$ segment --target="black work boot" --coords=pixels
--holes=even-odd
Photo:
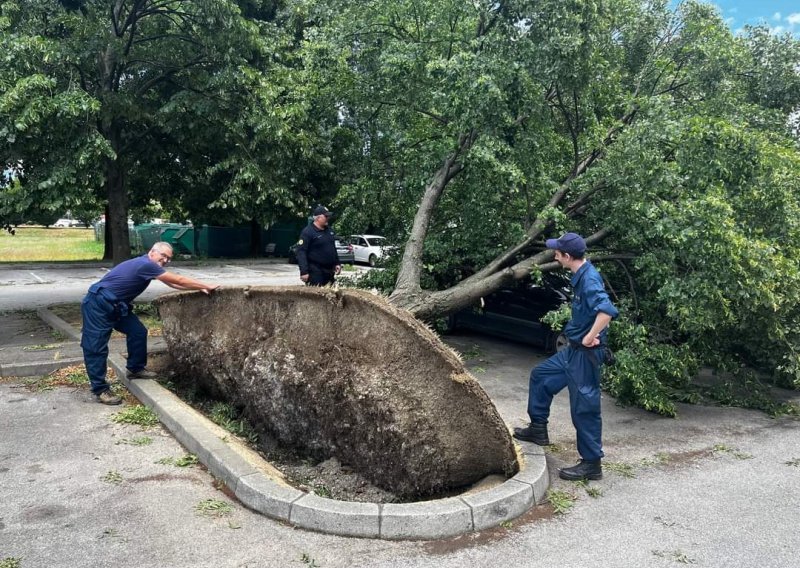
[[[602,479],[602,471],[601,460],[593,461],[581,460],[577,465],[559,470],[559,478],[572,481],[589,480],[598,480]]]
[[[531,422],[526,428],[514,428],[513,437],[520,440],[531,442],[541,446],[546,446],[550,444],[547,428],[547,424]]]

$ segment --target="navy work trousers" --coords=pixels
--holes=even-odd
[[[128,356],[126,365],[128,369],[135,372],[145,368],[147,360],[147,330],[138,317],[127,309],[127,305],[122,304],[104,289],[88,292],[82,302],[81,308],[83,323],[81,345],[92,392],[97,395],[111,388],[106,380],[110,336],[114,329],[126,335]]]
[[[324,286],[334,282],[335,280],[335,271],[333,267],[327,268],[311,264],[309,267],[309,279],[307,284],[313,286]]]
[[[600,367],[604,357],[602,349],[585,350],[567,347],[533,369],[530,375],[529,390],[528,412],[531,422],[547,424],[549,416],[552,398],[566,386],[569,392],[571,416],[577,435],[577,448],[581,458],[587,461],[597,461],[603,457],[601,437],[602,433],[600,384]]]

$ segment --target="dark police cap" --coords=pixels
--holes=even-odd
[[[312,215],[315,217],[320,215],[324,215],[328,217],[330,217],[334,214],[325,207],[320,205],[317,205],[313,210]]]

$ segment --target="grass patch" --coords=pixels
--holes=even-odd
[[[102,259],[104,250],[104,242],[95,241],[93,229],[72,228],[68,229],[21,226],[16,229],[16,234],[13,236],[4,231],[0,232],[0,257],[6,262],[69,261],[97,261]]]
[[[77,367],[70,367],[59,370],[61,372],[56,372],[55,378],[62,384],[66,386],[81,386],[89,384],[89,379],[84,367],[82,365]]]
[[[632,465],[622,462],[607,462],[603,463],[603,469],[610,471],[619,475],[626,478],[635,478],[636,476],[634,468]]]
[[[163,333],[163,325],[161,321],[156,307],[150,302],[138,302],[133,304],[133,313],[137,315],[148,331],[148,337],[161,336]],[[48,310],[61,319],[76,329],[81,331],[83,322],[80,307],[80,303],[69,303],[49,306]],[[113,331],[110,338],[121,338],[125,336],[117,331]]]
[[[116,423],[137,425],[143,428],[151,428],[159,423],[157,415],[147,407],[142,405],[138,405],[127,408],[120,412],[112,415],[112,421]]]
[[[7,557],[0,560],[0,568],[21,568],[21,558],[11,557]]]
[[[237,437],[254,446],[258,443],[259,438],[258,434],[247,419],[241,416],[241,412],[232,404],[214,399],[206,398],[207,394],[194,383],[181,380],[177,382],[161,378],[157,381],[163,386],[173,392],[180,398],[218,425]],[[225,435],[222,440],[227,443],[230,438]]]
[[[556,443],[552,443],[544,447],[545,452],[551,454],[557,454],[561,453],[565,451],[564,447]]]
[[[83,365],[76,365],[57,370],[47,375],[36,377],[23,378],[22,383],[26,388],[38,392],[50,391],[59,386],[76,387],[81,387],[89,384],[89,380]]]
[[[670,558],[676,562],[683,564],[694,564],[696,561],[688,556],[680,550],[672,551],[652,550],[653,555],[657,556],[661,558]]]
[[[148,302],[144,303],[133,303],[133,313],[137,315],[148,331],[148,336],[159,336],[163,335],[163,324],[159,316],[156,306],[151,303]]]
[[[640,459],[640,465],[643,467],[649,467],[653,466],[664,465],[669,462],[670,458],[668,454],[663,452],[660,452],[651,457]]]
[[[732,456],[737,459],[744,460],[749,459],[753,459],[753,455],[748,453],[739,451],[737,448],[732,448],[723,444],[716,444],[712,449],[714,453],[723,453],[728,454]]]
[[[52,343],[46,344],[23,346],[22,351],[42,351],[56,349],[60,348],[64,345],[61,343]]]
[[[476,359],[482,356],[483,353],[479,345],[473,345],[462,353],[462,356],[464,360],[472,359]]]
[[[315,559],[306,553],[302,553],[300,561],[306,564],[311,568],[319,568],[319,566],[316,562]]]
[[[50,335],[54,340],[58,342],[62,342],[67,340],[67,335],[62,332],[59,330],[54,329],[50,331]]]
[[[552,506],[555,514],[564,514],[572,508],[577,498],[574,494],[560,490],[551,490],[553,489],[547,491],[546,495],[548,500]]]
[[[234,508],[227,502],[215,499],[206,499],[195,505],[195,510],[202,515],[212,517],[223,517],[231,514]]]
[[[579,480],[574,484],[585,490],[586,494],[593,498],[598,498],[602,496],[602,490],[598,487],[591,485],[585,480]]]
[[[332,498],[332,493],[330,489],[326,486],[322,484],[318,484],[313,486],[313,492],[317,495],[324,498]]]
[[[258,435],[245,418],[240,417],[240,414],[233,405],[223,402],[215,402],[211,408],[210,413],[211,420],[228,431],[252,444],[256,444],[258,440]]]
[[[56,386],[49,381],[49,376],[40,376],[38,377],[26,377],[21,380],[23,386],[30,391],[39,392],[43,392],[53,390]]]
[[[190,467],[199,463],[199,460],[197,456],[193,454],[185,454],[184,456],[177,458],[169,457],[165,457],[158,460],[154,463],[165,465],[171,465],[182,468],[186,467]]]
[[[114,470],[111,470],[101,477],[100,480],[110,484],[118,484],[122,483],[123,479],[122,475],[118,472]]]
[[[800,467],[800,458],[796,458],[786,462],[785,461],[785,465],[796,467]]]
[[[116,445],[125,444],[135,446],[146,446],[152,444],[153,439],[147,436],[143,436],[139,437],[135,437],[131,439],[124,438],[116,442]]]

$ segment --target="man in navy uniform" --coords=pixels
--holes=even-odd
[[[301,233],[296,251],[301,280],[308,285],[317,286],[324,286],[333,282],[335,276],[341,271],[341,265],[335,245],[336,236],[329,226],[330,217],[334,214],[323,206],[319,205],[312,212],[313,220]]]
[[[81,345],[92,392],[99,403],[113,405],[121,403],[121,398],[113,394],[106,379],[109,337],[114,329],[126,335],[127,355],[127,378],[154,378],[156,374],[146,369],[147,355],[147,330],[132,310],[131,302],[147,288],[154,278],[175,289],[182,290],[200,290],[208,295],[218,287],[206,284],[188,277],[167,272],[163,267],[172,260],[173,250],[168,242],[156,242],[147,254],[123,262],[114,267],[99,281],[91,286],[81,305],[83,323]]]
[[[576,466],[559,469],[561,479],[574,480],[598,480],[602,478],[601,459],[603,455],[601,437],[602,431],[600,385],[600,367],[605,359],[607,327],[611,320],[618,315],[618,311],[611,302],[605,290],[602,278],[592,264],[584,258],[586,247],[584,239],[575,233],[567,233],[557,239],[547,239],[546,248],[555,249],[555,261],[572,272],[571,282],[573,293],[571,318],[563,331],[570,345],[532,370],[529,383],[528,413],[531,421],[528,427],[515,429],[513,437],[541,445],[549,445],[547,426],[553,396],[567,386],[569,392],[571,416],[577,435],[577,447],[581,460]]]

